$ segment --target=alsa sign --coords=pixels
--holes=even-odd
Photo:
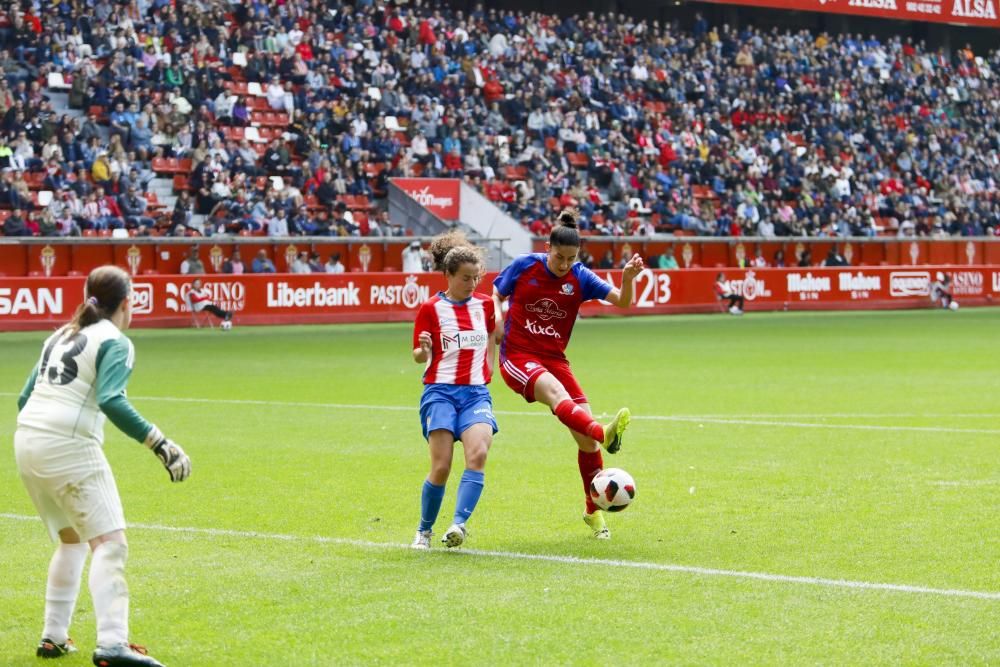
[[[924,22],[941,22],[989,27],[1000,27],[1000,11],[997,0],[707,0],[721,4],[734,4],[771,7],[790,10],[848,14]]]

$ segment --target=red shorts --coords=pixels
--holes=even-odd
[[[529,403],[535,401],[534,386],[538,378],[545,372],[551,373],[563,386],[573,401],[579,404],[583,404],[588,402],[583,390],[571,371],[569,362],[564,359],[539,357],[534,355],[513,353],[508,355],[501,360],[500,372],[507,385],[517,393],[523,396]]]

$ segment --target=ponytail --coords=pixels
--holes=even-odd
[[[68,328],[68,335],[72,336],[78,333],[82,329],[92,325],[107,317],[104,313],[99,303],[95,297],[88,297],[76,310]]]
[[[580,212],[574,208],[567,208],[562,210],[557,217],[556,221],[556,225],[552,230],[550,234],[549,242],[551,246],[567,246],[580,248],[581,243],[578,228],[578,224],[580,217]]]
[[[94,269],[88,276],[84,292],[85,298],[75,312],[67,328],[67,336],[73,336],[82,329],[109,318],[117,311],[123,301],[129,297],[131,280],[127,273],[119,267],[108,265]]]

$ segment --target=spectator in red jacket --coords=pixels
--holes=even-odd
[[[493,102],[501,100],[504,96],[504,88],[497,78],[490,78],[485,84],[483,88],[483,95],[487,104],[492,104]]]

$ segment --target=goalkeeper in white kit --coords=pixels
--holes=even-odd
[[[49,565],[46,593],[44,629],[35,655],[54,659],[77,650],[68,635],[89,544],[93,557],[88,579],[97,623],[97,643],[92,662],[100,667],[127,665],[160,666],[142,647],[128,643],[129,595],[124,573],[127,551],[124,514],[115,481],[102,447],[105,416],[125,434],[146,445],[162,462],[174,483],[188,478],[192,464],[184,451],[138,414],[127,399],[125,388],[134,363],[134,347],[124,333],[131,321],[131,280],[125,271],[110,265],[92,270],[86,281],[85,298],[71,321],[46,339],[41,356],[18,399],[19,412],[14,440],[16,461],[23,483],[57,547]]]

